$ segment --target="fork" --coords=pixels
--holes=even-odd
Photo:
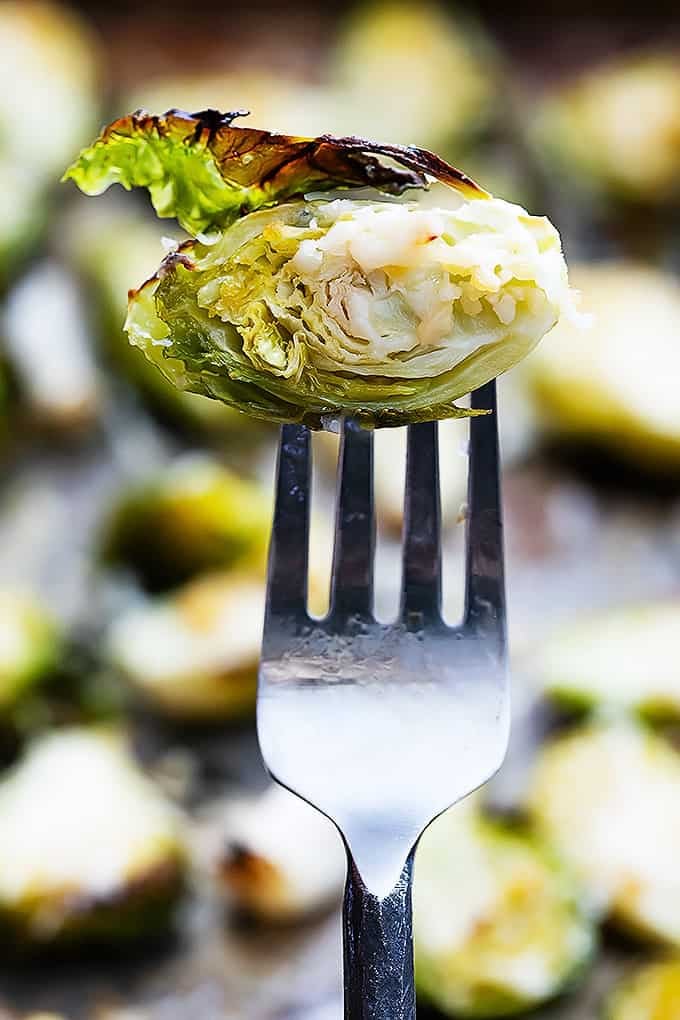
[[[400,613],[393,623],[378,622],[372,613],[375,528],[372,487],[373,435],[351,418],[343,421],[338,478],[330,609],[324,620],[313,619],[306,611],[311,459],[310,436],[305,426],[285,425],[281,428],[257,711],[258,735],[265,764],[274,779],[324,813],[337,826],[347,851],[348,866],[343,915],[345,1020],[413,1020],[415,1012],[411,895],[415,847],[422,832],[438,815],[489,779],[499,767],[507,749],[509,726],[503,550],[495,383],[490,382],[472,395],[472,409],[491,412],[470,418],[465,607],[462,621],[456,627],[444,623],[441,610],[441,555],[437,425],[432,422],[408,427]]]

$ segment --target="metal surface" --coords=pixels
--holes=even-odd
[[[421,832],[441,812],[488,780],[498,770],[507,748],[509,725],[502,529],[495,382],[475,393],[472,407],[490,412],[471,419],[465,606],[461,624],[451,627],[441,615],[441,552],[436,423],[414,426],[409,429],[405,507],[401,609],[394,623],[378,623],[373,614],[374,517],[372,491],[372,434],[349,419],[344,424],[340,458],[330,612],[323,620],[312,619],[306,606],[311,461],[309,431],[299,426],[282,427],[258,701],[258,733],[264,760],[274,779],[329,816],[341,833],[348,852],[349,876],[344,908],[346,1020],[411,1020],[415,1016],[410,905],[411,870],[408,863]]]

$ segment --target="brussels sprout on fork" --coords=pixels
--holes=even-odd
[[[130,338],[178,388],[214,397],[262,419],[323,427],[345,412],[372,426],[391,426],[471,414],[455,401],[518,363],[573,304],[557,230],[546,220],[492,196],[435,154],[410,146],[395,146],[352,138],[300,138],[233,126],[240,112],[187,114],[176,110],[159,117],[141,111],[112,123],[66,172],[87,194],[99,194],[112,184],[147,188],[159,217],[173,216],[195,237],[168,255],[155,275],[131,295],[126,329]],[[434,181],[442,193],[439,207],[417,201]]]

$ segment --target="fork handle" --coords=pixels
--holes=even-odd
[[[412,889],[414,852],[412,852],[394,889],[384,898],[377,897],[366,888],[349,853],[343,915],[344,981],[345,990],[344,1009],[345,1020],[416,1020],[412,924]]]

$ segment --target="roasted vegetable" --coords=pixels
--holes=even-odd
[[[546,428],[557,436],[593,443],[648,469],[676,469],[680,461],[680,405],[677,400],[676,380],[680,377],[680,348],[677,339],[680,328],[680,287],[673,276],[634,263],[614,262],[576,268],[571,275],[576,288],[581,290],[584,308],[593,313],[593,326],[580,332],[563,320],[526,363],[530,386]]]
[[[203,236],[167,256],[156,276],[132,296],[126,328],[132,340],[181,388],[219,398],[257,417],[281,421],[300,420],[318,428],[326,419],[348,411],[374,425],[395,425],[425,419],[469,415],[455,400],[517,363],[572,304],[558,234],[548,221],[488,195],[462,174],[427,151],[348,139],[298,139],[231,125],[237,115],[208,112],[195,116],[174,112],[158,118],[142,112],[114,122],[66,173],[87,193],[99,193],[113,183],[147,187],[159,216],[175,216],[187,231]],[[442,184],[442,209],[392,200],[409,189],[425,189],[433,177]],[[356,187],[375,189],[359,198],[320,194]]]
[[[339,835],[330,821],[299,798],[278,786],[272,786],[266,793],[252,800],[235,802],[228,810],[226,848],[218,864],[218,878],[228,902],[242,911],[266,923],[301,921],[340,900],[346,870],[345,855]]]
[[[0,927],[4,952],[135,938],[163,930],[180,892],[185,868],[185,856],[180,823],[174,810],[138,770],[120,738],[110,732],[75,728],[60,731],[36,742],[0,784]]]
[[[134,688],[152,708],[171,717],[209,721],[240,717],[253,712],[264,609],[264,584],[257,575],[233,573],[204,576],[196,579],[169,597],[145,603],[126,612],[113,624],[109,639],[110,657]]]
[[[173,587],[206,570],[221,568],[252,569],[262,573],[266,555],[271,515],[270,497],[258,484],[240,477],[217,461],[203,454],[181,456],[156,476],[124,493],[105,524],[101,542],[102,556],[106,564],[130,570],[149,591],[160,591]]]
[[[680,176],[680,67],[677,55],[668,53],[625,56],[584,73],[549,96],[539,111],[536,135],[560,176],[563,185],[568,173],[578,188],[588,187],[629,200],[647,203],[659,203],[678,196]]]
[[[85,311],[76,282],[69,272],[53,260],[48,259],[34,265],[9,293],[5,311],[4,336],[8,358],[12,366],[19,393],[19,399],[29,417],[39,423],[52,428],[69,429],[90,423],[98,415],[100,399],[100,385],[91,347]]]
[[[680,946],[680,879],[677,862],[680,833],[680,755],[658,737],[632,724],[588,727],[555,739],[542,753],[531,784],[528,806],[539,829],[572,867],[583,882],[595,912],[610,917],[615,924],[637,935]]]
[[[543,643],[531,659],[542,688],[551,698],[572,707],[639,712],[647,716],[666,718],[680,717],[680,664],[675,653],[680,627],[680,602],[660,602],[601,612],[565,627]]]
[[[631,976],[625,978],[614,990],[608,1000],[605,1013],[606,1020],[676,1020],[680,1009],[680,959],[669,959],[648,963],[641,967]]]
[[[592,923],[580,905],[577,889],[561,867],[534,838],[482,817],[461,804],[434,823],[424,836],[417,854],[414,894],[414,929],[416,948],[416,980],[420,995],[447,1016],[498,1017],[525,1011],[555,996],[578,978],[592,956],[596,940]]]
[[[489,122],[495,90],[493,63],[479,32],[461,18],[454,19],[439,3],[425,2],[414,5],[400,0],[385,0],[381,2],[365,4],[353,13],[343,28],[335,51],[331,58],[331,82],[338,95],[337,105],[342,114],[330,127],[333,132],[357,134],[452,151]]]
[[[18,592],[6,590],[0,592],[0,718],[6,715],[15,705],[18,699],[34,685],[46,677],[58,662],[62,648],[62,640],[56,625],[48,614],[36,600]]]
[[[20,259],[33,245],[45,221],[48,203],[47,190],[75,147],[84,143],[97,121],[97,45],[78,17],[61,6],[40,0],[5,0],[0,6],[0,217],[0,281],[6,280],[15,270]]]

